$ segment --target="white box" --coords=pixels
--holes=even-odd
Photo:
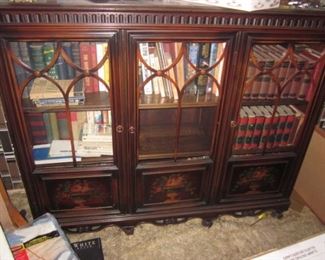
[[[223,7],[241,10],[248,11],[252,11],[265,9],[276,8],[280,6],[280,0],[184,0],[195,3],[194,2],[199,4],[203,4],[221,7]]]

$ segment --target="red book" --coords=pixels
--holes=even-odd
[[[243,149],[251,149],[252,147],[252,143],[253,135],[255,127],[256,121],[256,116],[252,110],[248,107],[247,106],[243,106],[243,110],[247,113],[248,117],[247,127],[246,130],[245,137],[243,145]]]
[[[279,147],[281,143],[282,139],[286,124],[287,118],[287,113],[283,110],[281,106],[277,107],[277,112],[279,116],[277,127],[274,140],[273,147],[274,148]]]
[[[275,112],[273,117],[269,132],[267,139],[266,147],[267,149],[271,149],[273,146],[275,142],[276,132],[278,127],[279,121],[279,116],[278,112]],[[269,112],[272,116],[273,114],[274,107],[269,106],[265,106],[265,107]]]
[[[291,108],[293,112],[295,117],[291,131],[289,135],[288,144],[294,144],[299,134],[300,130],[300,128],[304,120],[303,119],[303,113],[293,106],[290,106],[290,110]]]
[[[96,44],[94,43],[90,43],[90,49],[89,47],[90,55],[89,53],[90,59],[90,68],[94,68],[97,64],[97,51]],[[91,78],[90,82],[94,93],[99,91],[99,83],[97,79],[92,77]]]
[[[287,117],[281,141],[279,145],[281,147],[287,146],[289,143],[289,136],[292,130],[294,121],[295,121],[295,116],[293,112],[289,107],[285,106],[283,106],[283,110],[286,112],[287,116]]]
[[[260,141],[258,147],[260,149],[264,149],[266,146],[268,139],[268,137],[272,121],[272,114],[270,114],[268,110],[264,107],[263,106],[259,106],[259,108],[264,116],[264,120],[263,129],[262,129]]]
[[[309,52],[308,52],[310,56],[314,57],[315,60],[317,60],[317,64],[316,64],[313,72],[312,73],[312,77],[310,86],[306,93],[306,100],[309,101],[313,98],[314,93],[321,75],[325,64],[325,54],[324,50],[323,53],[320,53],[314,50],[309,50]]]
[[[90,44],[87,42],[81,42],[80,45],[80,63],[82,68],[88,70],[91,68],[90,51]],[[93,88],[91,84],[91,77],[86,77],[82,80],[84,80],[84,88],[86,93],[91,93],[93,92]]]
[[[41,113],[34,113],[26,115],[26,121],[30,130],[31,138],[33,145],[38,144],[44,144],[48,143],[48,136],[47,138],[48,133],[47,132],[45,123],[43,119],[43,114]]]
[[[243,148],[243,144],[245,139],[246,131],[248,122],[248,118],[246,113],[241,107],[240,111],[240,115],[239,122],[235,135],[235,140],[233,146],[233,150],[237,151]]]
[[[255,106],[252,106],[251,109],[254,112],[256,116],[256,121],[254,130],[253,135],[253,139],[251,144],[251,148],[253,149],[257,149],[259,146],[260,141],[263,128],[264,124],[265,118],[259,107]]]
[[[253,79],[257,71],[257,69],[253,63],[252,61],[249,61],[246,74],[245,86],[244,87],[243,99],[250,99],[251,94],[253,85],[255,82]]]

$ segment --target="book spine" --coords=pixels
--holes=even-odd
[[[198,61],[198,68],[203,69],[207,69],[209,66],[210,57],[210,53],[211,43],[205,42],[207,43],[201,43],[200,45]],[[197,95],[205,95],[208,81],[208,77],[207,74],[202,74],[197,77]]]
[[[253,134],[253,138],[251,146],[252,149],[257,149],[259,146],[261,138],[261,136],[264,124],[265,118],[262,116],[257,116],[254,130]]]
[[[28,117],[26,121],[28,123],[30,130],[31,137],[33,145],[38,144],[43,144],[47,143],[48,140],[46,127],[44,122],[42,113],[35,113],[31,114],[28,114],[27,117]]]
[[[237,151],[242,149],[245,139],[247,126],[248,122],[248,118],[244,111],[241,111],[241,115],[239,121],[238,128],[235,134],[235,140],[233,146],[233,150]]]
[[[97,64],[97,52],[96,43],[91,43],[90,46],[89,50],[90,52],[90,68],[94,68]],[[98,92],[99,90],[99,82],[96,78],[92,77],[91,78],[91,83],[93,90],[93,92]]]
[[[292,131],[294,122],[295,120],[295,116],[293,115],[288,115],[285,124],[284,130],[283,132],[281,141],[279,145],[280,147],[284,147],[288,145],[289,143],[289,137]]]
[[[90,69],[90,50],[89,52],[90,47],[89,43],[83,42],[81,43],[80,44],[80,64],[83,69]],[[91,83],[91,78],[89,77],[85,77],[83,81],[84,83],[85,93],[92,93],[93,91],[93,89]]]
[[[60,139],[58,124],[57,119],[56,113],[50,113],[49,115],[49,119],[50,123],[52,136],[53,140],[57,140]]]
[[[268,140],[268,136],[270,129],[272,121],[272,117],[267,112],[263,111],[264,113],[264,118],[265,116],[263,127],[261,132],[261,136],[260,141],[258,147],[260,149],[264,149],[266,146]]]
[[[43,56],[43,43],[31,42],[28,46],[32,68],[33,69],[38,71],[42,70],[45,66]]]
[[[44,64],[47,65],[51,62],[54,56],[54,44],[50,42],[46,42],[48,43],[44,43],[42,51],[43,51],[43,54]],[[48,74],[50,76],[54,79],[59,79],[59,75],[57,65],[55,64],[49,69]]]
[[[244,142],[243,147],[244,150],[251,149],[252,147],[253,135],[256,123],[256,116],[252,113],[247,113],[248,115],[247,130],[246,128],[245,138]],[[247,107],[243,107],[246,108],[247,110],[251,110]]]
[[[283,133],[284,135],[287,120],[287,116],[283,114],[280,114],[279,117],[276,131],[275,136],[274,142],[272,148],[276,148],[280,146],[283,138]]]
[[[53,138],[50,119],[49,113],[43,113],[43,119],[45,127],[47,134],[47,142],[50,143],[51,143],[51,142]]]
[[[66,54],[70,57],[71,61],[74,61],[73,57],[73,53],[72,44],[71,42],[66,42],[62,43],[63,50],[64,50]],[[64,62],[66,66],[67,74],[67,78],[69,79],[73,79],[75,76],[75,70],[64,61]],[[79,64],[78,66],[80,66],[80,61]],[[79,51],[78,52],[79,54]],[[79,55],[80,57],[80,54]]]
[[[270,127],[269,134],[268,134],[266,147],[267,149],[271,149],[273,146],[275,142],[277,127],[278,129],[279,120],[279,116],[276,114],[275,114],[272,120],[272,123]]]
[[[59,132],[59,136],[61,140],[66,140],[70,138],[69,133],[68,126],[68,122],[66,112],[58,112],[56,113],[57,119],[58,128]]]
[[[149,49],[149,44],[147,43],[140,43],[139,46],[140,52],[144,61],[149,65],[150,64]],[[153,94],[153,90],[152,81],[149,81],[144,87],[143,91],[144,95],[151,95]],[[148,68],[143,64],[141,64],[142,79],[143,83],[150,75],[150,72]]]
[[[199,53],[200,45],[199,43],[194,43],[192,42],[187,45],[187,56],[190,63],[196,68],[197,68],[198,64]],[[197,93],[197,87],[196,82],[194,79],[193,81],[189,83],[185,90],[186,94],[192,95],[196,95]],[[193,71],[193,68],[188,64],[186,64],[185,67],[185,75],[186,79],[189,79],[191,76],[191,71]]]
[[[252,91],[253,84],[255,83],[254,77],[257,71],[257,69],[251,60],[250,60],[248,64],[246,75],[245,85],[244,88],[243,99],[250,99]]]

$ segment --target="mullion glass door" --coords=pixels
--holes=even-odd
[[[209,156],[212,147],[215,131],[218,104],[222,87],[223,69],[226,46],[226,42],[179,42],[139,42],[138,47],[138,91],[139,109],[138,113],[139,123],[139,139],[138,154],[140,159],[161,158],[173,158],[197,156]]]
[[[113,161],[113,152],[111,94],[110,51],[110,42],[106,40],[98,41],[14,41],[9,43],[10,54],[15,68],[18,90],[20,96],[25,117],[26,127],[30,140],[35,165],[46,165],[62,163],[68,163],[72,165],[83,164],[93,164]]]
[[[256,43],[251,47],[244,86],[242,101],[242,105],[239,113],[233,145],[233,154],[260,154],[285,151],[291,151],[295,149],[300,139],[304,124],[307,118],[309,108],[314,96],[324,67],[325,57],[325,45],[321,43],[283,43],[282,42],[269,44],[265,43]]]

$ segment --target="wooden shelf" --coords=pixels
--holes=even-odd
[[[182,128],[178,142],[178,150],[176,151],[177,140],[176,137],[176,132],[170,132],[171,126],[162,125],[160,126],[151,126],[141,129],[140,134],[139,140],[140,144],[139,154],[142,158],[153,157],[164,155],[172,155],[176,152],[178,154],[185,154],[194,156],[205,155],[209,153],[211,143],[209,143],[206,132],[201,128],[196,125],[190,125],[182,126]]]
[[[85,96],[85,103],[83,104],[75,105],[71,105],[69,108],[70,111],[78,111],[105,110],[109,110],[111,109],[109,97],[109,93],[107,92],[100,92],[96,93],[86,93]],[[27,113],[40,113],[60,112],[65,111],[65,106],[49,106],[37,107],[33,104],[31,100],[27,99],[23,100],[24,107],[24,111]]]
[[[193,95],[189,95],[183,96],[184,97],[180,100],[176,100],[172,98],[163,98],[159,95],[143,95],[140,97],[140,101],[139,108],[142,109],[148,109],[171,108],[176,108],[179,106],[179,102],[182,108],[201,107],[214,107],[218,105],[219,97],[218,97],[213,94],[206,94],[208,95],[197,96]]]

